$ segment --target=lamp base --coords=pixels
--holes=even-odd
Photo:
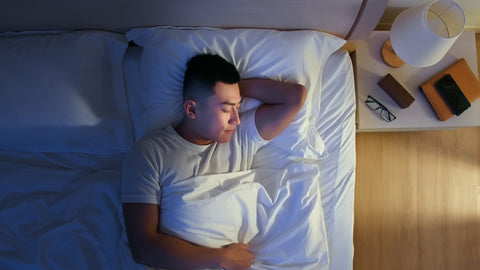
[[[405,62],[401,60],[398,56],[394,51],[390,39],[388,39],[383,45],[381,51],[381,55],[384,62],[391,67],[398,68],[399,68],[405,65]]]

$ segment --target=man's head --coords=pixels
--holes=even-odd
[[[216,141],[221,143],[230,141],[234,130],[240,123],[238,112],[241,100],[238,84],[240,78],[239,74],[234,65],[228,62],[219,56],[206,54],[195,56],[188,62],[184,80],[183,92],[184,96],[184,107],[186,115],[183,128],[187,128],[188,132],[183,132],[182,136],[191,141],[198,144],[204,144]]]
[[[214,91],[214,87],[217,82],[222,82],[228,84],[234,84],[240,82],[240,76],[235,66],[228,62],[220,56],[208,54],[201,54],[191,58],[187,64],[187,68],[184,79],[183,88],[183,92],[184,100],[195,100],[197,101],[201,99],[215,94]]]

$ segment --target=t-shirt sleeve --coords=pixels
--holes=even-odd
[[[269,142],[269,141],[263,139],[258,132],[257,128],[255,125],[255,110],[251,110],[243,113],[240,119],[240,124],[236,140],[231,145],[233,146],[232,153],[238,153],[234,155],[235,157],[230,159],[231,162],[240,164],[237,170],[241,170],[250,169],[253,162],[253,158],[255,154],[260,148]],[[241,152],[236,152],[236,149],[241,149]]]
[[[127,155],[124,162],[123,169],[121,195],[122,203],[150,203],[160,205],[161,197],[161,191],[158,172],[160,172],[158,155],[154,150],[154,148],[150,146],[148,142],[140,140],[130,150]]]
[[[255,123],[255,117],[256,109],[253,109],[242,114],[241,121],[243,122],[240,126],[244,129],[242,132],[244,136],[246,136],[247,139],[252,141],[252,142],[261,146],[269,142],[268,140],[264,140],[259,133]]]

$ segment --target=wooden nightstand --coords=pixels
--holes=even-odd
[[[375,31],[368,40],[359,42],[355,53],[357,104],[357,131],[395,131],[449,129],[468,126],[480,126],[480,100],[473,102],[471,107],[460,116],[454,116],[446,121],[440,121],[419,88],[420,84],[461,58],[465,58],[473,73],[477,76],[478,72],[475,37],[475,32],[464,32],[457,40],[445,57],[438,63],[429,67],[420,68],[411,66],[407,64],[400,68],[391,68],[384,63],[381,57],[381,48],[383,44],[389,37],[389,31]],[[378,81],[389,73],[394,77],[414,96],[415,100],[408,108],[403,109],[381,88],[377,85]],[[381,119],[364,104],[369,94],[379,101],[398,118],[390,123]]]

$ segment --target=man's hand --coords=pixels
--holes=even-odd
[[[243,270],[248,269],[251,265],[254,259],[254,255],[248,251],[249,245],[240,243],[235,243],[224,247],[220,252],[220,256],[222,256],[221,263],[221,268],[228,270]]]

